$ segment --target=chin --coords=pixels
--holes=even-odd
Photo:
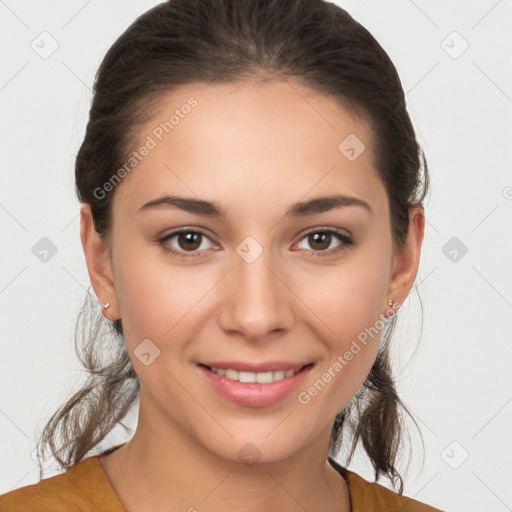
[[[281,427],[277,427],[276,432],[269,434],[272,429],[265,432],[236,436],[227,441],[225,436],[216,444],[205,443],[205,447],[211,452],[215,454],[219,457],[233,463],[241,464],[247,467],[251,467],[257,464],[268,464],[277,463],[288,459],[298,452],[308,442],[302,437],[293,438],[289,430],[290,426],[277,433],[277,430]]]

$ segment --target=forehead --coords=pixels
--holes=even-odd
[[[365,121],[342,106],[337,100],[294,82],[286,80],[267,82],[252,81],[226,84],[193,84],[162,95],[152,117],[140,131],[134,150],[150,147],[126,176],[116,192],[115,201],[134,207],[165,193],[185,193],[220,202],[235,197],[244,197],[248,203],[259,199],[259,207],[283,197],[295,201],[309,193],[316,195],[337,189],[341,192],[361,197],[373,202],[382,200],[383,186],[374,166],[371,129]]]

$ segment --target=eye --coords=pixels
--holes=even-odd
[[[304,241],[311,246],[312,256],[330,256],[338,253],[344,250],[353,243],[350,237],[337,231],[329,229],[317,229],[308,233],[299,241],[299,248],[303,249],[300,244]],[[339,243],[336,245],[336,240]]]
[[[207,235],[200,231],[188,229],[184,229],[177,231],[175,231],[158,240],[159,243],[165,251],[173,254],[179,257],[189,257],[194,256],[201,251],[209,248],[205,240],[211,240]],[[170,242],[174,240],[174,244]]]
[[[298,245],[299,249],[305,249],[310,251],[312,256],[330,256],[338,253],[344,250],[353,243],[352,239],[348,236],[340,232],[330,229],[323,229],[315,228],[317,230],[311,231],[302,237]],[[175,231],[158,240],[158,242],[165,251],[179,257],[192,257],[198,255],[201,251],[209,248],[207,241],[212,243],[210,238],[204,233],[200,231],[188,228]],[[304,241],[309,244],[311,249],[299,246]]]

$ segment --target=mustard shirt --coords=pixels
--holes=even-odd
[[[127,512],[113,488],[100,460],[102,454],[89,457],[70,468],[64,473],[40,480],[39,483],[16,489],[0,496],[0,512]],[[343,477],[348,484],[352,512],[441,512],[441,511],[407,497],[398,495],[380,484],[368,482],[357,474],[345,469],[329,457],[329,462]]]

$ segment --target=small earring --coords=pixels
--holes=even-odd
[[[388,300],[388,304],[391,308],[393,305],[393,300],[391,299]]]
[[[101,306],[105,309],[107,309],[110,305],[110,303],[108,302],[105,304]]]

